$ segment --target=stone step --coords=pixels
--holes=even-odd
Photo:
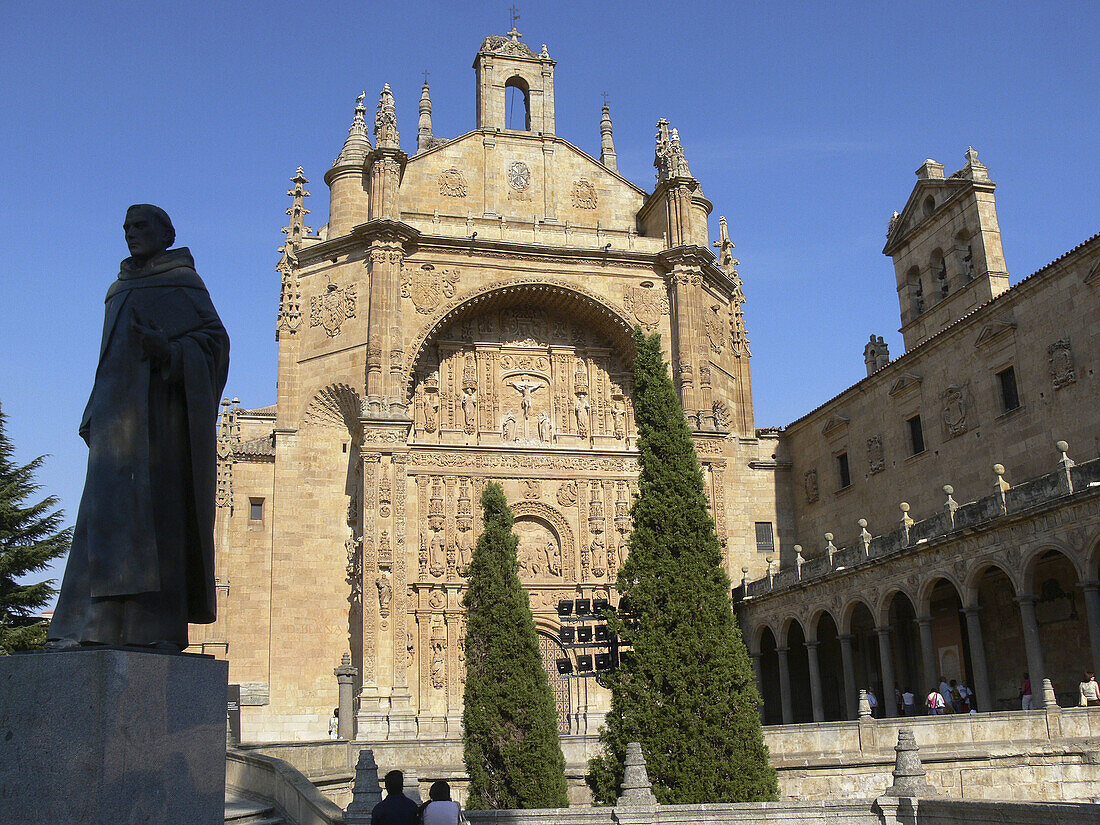
[[[225,825],[285,825],[285,820],[281,817],[273,806],[238,796],[232,796],[227,794],[225,804]]]

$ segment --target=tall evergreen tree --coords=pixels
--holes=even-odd
[[[777,775],[769,763],[758,714],[760,700],[749,658],[732,611],[730,582],[721,565],[721,553],[714,522],[708,513],[702,474],[685,417],[662,357],[659,334],[648,336],[635,329],[637,352],[634,363],[634,405],[641,465],[638,494],[631,507],[633,527],[629,540],[629,555],[617,576],[621,611],[610,619],[624,646],[631,649],[610,679],[612,706],[600,734],[602,752],[590,762],[589,783],[598,801],[613,802],[621,782],[627,742],[640,741],[657,800],[663,805],[776,799]]]
[[[474,809],[519,809],[562,807],[568,804],[563,757],[558,736],[556,707],[542,659],[528,596],[518,579],[517,538],[513,533],[513,517],[500,485],[491,483],[480,498],[484,513],[484,530],[473,552],[463,604],[466,611],[466,680],[464,698],[464,759],[470,782],[466,807]]]
[[[33,478],[43,462],[42,456],[25,465],[17,465],[13,460],[14,448],[6,433],[6,417],[0,411],[0,655],[41,647],[46,642],[46,627],[42,622],[33,623],[34,612],[46,606],[55,591],[50,581],[19,585],[16,579],[41,571],[52,561],[68,551],[71,540],[71,529],[59,529],[63,518],[62,511],[55,509],[58,503],[57,497],[49,496],[35,504],[24,504],[41,489]]]

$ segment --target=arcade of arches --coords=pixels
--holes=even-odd
[[[742,604],[741,617],[764,702],[762,713],[765,725],[856,719],[860,689],[870,689],[880,701],[875,715],[897,716],[896,691],[913,691],[918,715],[925,713],[924,697],[944,679],[966,684],[974,690],[976,711],[1020,710],[1022,681],[1027,673],[1034,688],[1034,708],[1042,707],[1042,681],[1050,679],[1059,706],[1077,705],[1080,678],[1100,657],[1100,537],[1086,544],[1082,530],[1069,534],[1080,543],[1039,541],[1034,550],[1003,552],[966,563],[955,559],[942,567],[935,563],[951,556],[949,549],[930,558],[911,557],[905,571],[881,571],[881,587],[826,582],[789,594]]]

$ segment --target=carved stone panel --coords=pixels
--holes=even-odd
[[[818,476],[816,468],[812,468],[805,473],[804,480],[804,486],[807,503],[812,503],[818,501],[819,497]]]
[[[334,337],[340,333],[344,319],[356,317],[357,307],[357,287],[354,283],[340,289],[335,283],[330,283],[322,295],[312,297],[310,307],[310,327],[321,326],[329,337]]]
[[[459,169],[452,167],[440,173],[438,181],[439,189],[440,194],[447,197],[466,198],[467,194],[467,183],[463,174]]]
[[[1047,347],[1051,378],[1053,385],[1056,390],[1076,381],[1076,374],[1072,350],[1068,339],[1060,339]]]
[[[881,435],[875,434],[868,438],[867,443],[867,447],[868,467],[871,474],[875,474],[885,469],[884,453],[884,449]]]

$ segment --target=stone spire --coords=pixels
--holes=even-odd
[[[977,151],[971,145],[965,153],[966,165],[952,177],[962,177],[970,180],[986,182],[990,180],[987,167],[979,160]]]
[[[303,236],[313,231],[310,227],[304,225],[304,217],[311,212],[304,205],[304,198],[310,196],[311,192],[304,190],[304,185],[309,183],[309,179],[305,178],[303,168],[299,166],[294,177],[290,179],[295,186],[285,194],[292,197],[292,205],[285,211],[290,218],[289,225],[282,228],[282,232],[287,235],[287,243],[295,252],[301,248]]]
[[[719,240],[712,245],[719,250],[719,265],[734,284],[730,304],[730,324],[732,352],[737,357],[751,354],[744,317],[743,306],[746,300],[743,290],[743,283],[736,268],[740,262],[733,256],[732,251],[735,246],[730,237],[725,216],[719,216]]]
[[[663,118],[658,121],[657,127],[655,157],[654,164],[657,170],[657,182],[659,183],[676,178],[692,178],[681,144],[678,132],[675,128],[670,129],[668,120]]]
[[[657,805],[649,779],[646,765],[640,744],[635,741],[627,744],[624,762],[624,776],[621,786],[620,794],[616,803],[617,807],[640,807]]]
[[[928,784],[912,728],[904,727],[898,730],[898,742],[895,747],[896,757],[892,786],[885,791],[886,796],[903,797],[931,796],[936,794],[935,788]]]
[[[601,148],[600,163],[612,171],[617,171],[617,158],[613,141],[612,126],[608,103],[605,96],[602,112],[600,127],[601,137]]]
[[[878,336],[871,334],[869,342],[865,347],[864,354],[864,358],[868,376],[869,376],[890,362],[888,347],[882,336]]]
[[[361,92],[356,101],[355,112],[348,136],[339,155],[335,160],[333,166],[335,167],[347,164],[362,164],[371,148],[365,121],[365,107],[363,103],[366,92]]]
[[[395,102],[389,84],[385,83],[381,92],[375,119],[374,132],[376,146],[380,149],[400,149],[400,140],[396,119]]]
[[[417,145],[417,151],[422,152],[434,146],[431,117],[432,107],[429,93],[430,87],[426,80],[423,84],[419,107],[419,119]]]

